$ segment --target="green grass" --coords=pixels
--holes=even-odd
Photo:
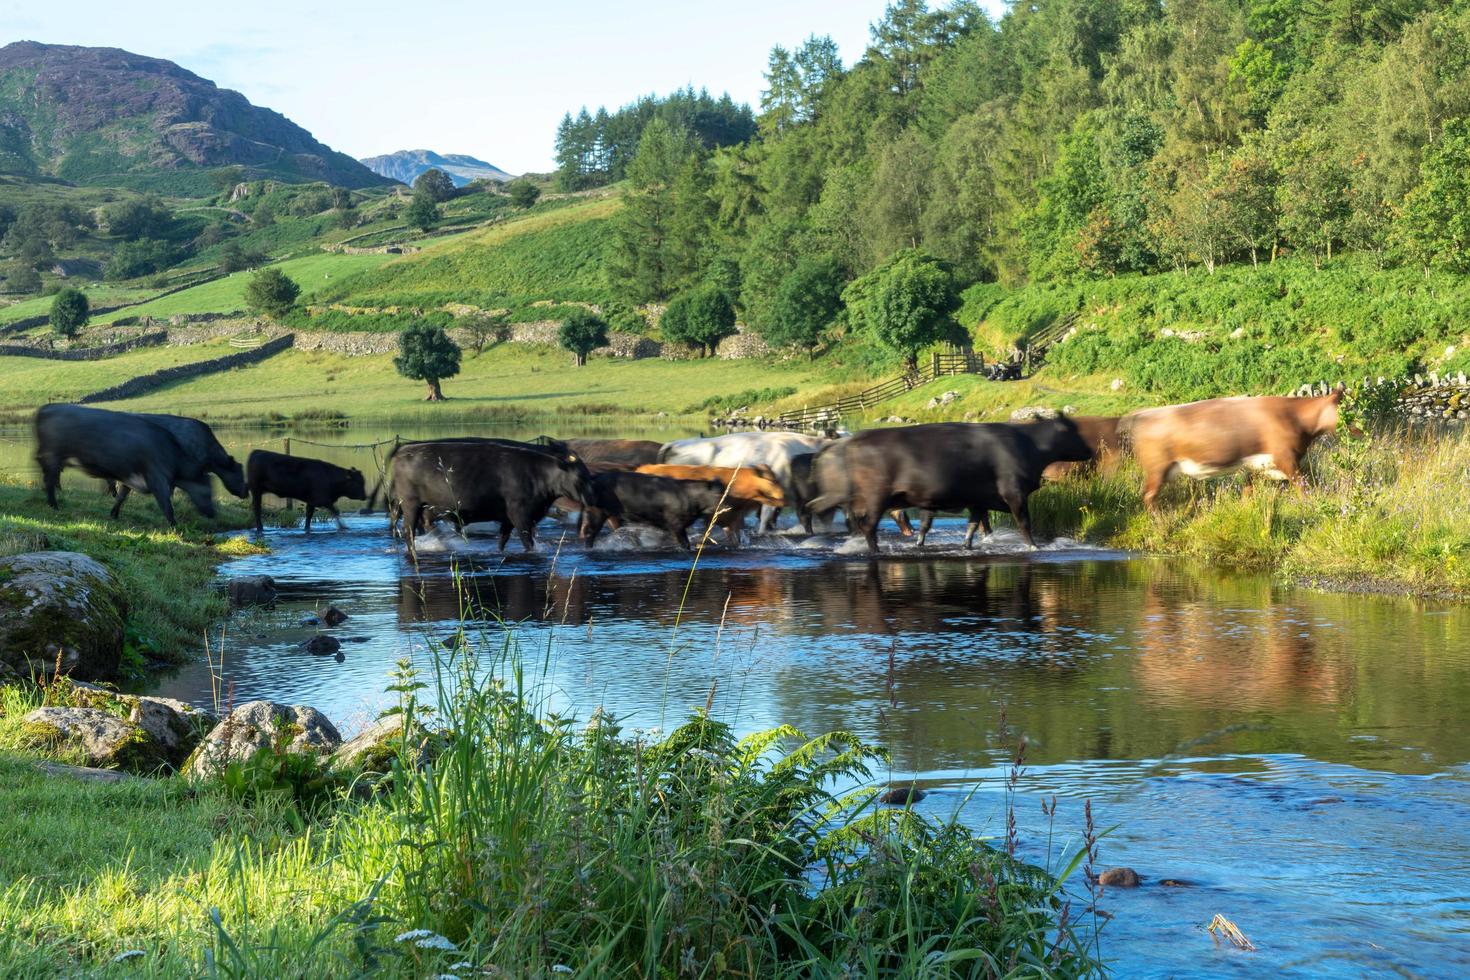
[[[604,714],[583,723],[548,713],[549,687],[520,670],[512,647],[469,630],[454,663],[435,662],[457,693],[425,706],[413,698],[420,679],[400,673],[400,711],[435,728],[433,762],[421,761],[418,736],[398,743],[378,793],[343,794],[308,805],[287,784],[261,793],[244,784],[188,784],[177,778],[99,785],[39,773],[31,759],[0,751],[0,822],[11,845],[0,854],[0,956],[8,976],[429,977],[433,976],[576,977],[1075,976],[1099,973],[1085,898],[1062,917],[1060,881],[1092,854],[1081,850],[1055,877],[983,842],[957,823],[873,805],[874,790],[858,788],[886,765],[885,753],[841,731],[810,738],[788,726],[737,741],[725,726],[700,713],[664,739],[625,733]],[[0,711],[21,711],[33,701],[0,689]]]
[[[134,493],[117,522],[107,516],[112,503],[97,481],[66,479],[59,495],[59,510],[48,508],[40,487],[0,481],[0,555],[45,549],[76,551],[98,559],[117,576],[128,603],[127,623],[148,653],[166,661],[185,662],[200,655],[204,630],[221,619],[227,609],[222,595],[210,587],[217,566],[231,551],[221,538],[222,532],[247,527],[248,509],[228,494],[216,493],[217,519],[203,519],[181,498],[174,501],[181,530],[170,532],[152,499]]]
[[[111,386],[141,374],[221,356],[233,351],[224,340],[212,343],[182,347],[163,346],[139,349],[110,359],[91,361],[60,361],[26,357],[0,357],[0,376],[5,380],[0,386],[0,413],[29,417],[36,407],[49,401],[71,401],[84,394]]]

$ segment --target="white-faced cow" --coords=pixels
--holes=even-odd
[[[710,438],[694,438],[665,443],[659,455],[658,463],[704,466],[739,467],[766,465],[780,485],[785,499],[790,502],[798,499],[792,473],[792,460],[798,456],[817,452],[830,442],[821,436],[784,432],[738,432]],[[762,507],[758,531],[767,531],[776,516],[777,508]]]
[[[1300,461],[1316,439],[1337,429],[1341,389],[1327,395],[1303,398],[1283,397],[1232,397],[1143,410],[1131,414],[1122,421],[1127,440],[1144,473],[1143,499],[1148,509],[1154,509],[1162,485],[1176,473],[1200,480],[1244,469],[1259,473],[1273,480],[1301,483]]]

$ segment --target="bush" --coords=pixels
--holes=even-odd
[[[524,178],[520,178],[508,184],[506,189],[512,203],[519,208],[529,208],[535,204],[541,195],[541,189],[529,180]]]
[[[105,267],[104,276],[110,280],[125,280],[153,274],[168,268],[174,263],[174,251],[166,241],[144,238],[134,241],[123,242],[116,246]]]
[[[284,316],[294,305],[300,293],[300,286],[279,270],[267,268],[254,274],[247,285],[245,292],[245,300],[250,309],[276,317]]]
[[[68,338],[76,336],[82,330],[90,316],[90,308],[88,298],[79,290],[70,287],[59,290],[52,303],[49,318],[50,325],[55,333]]]
[[[598,314],[584,308],[576,307],[571,310],[560,326],[558,333],[558,340],[561,346],[574,354],[576,366],[584,366],[588,355],[594,349],[608,345],[607,324]]]
[[[711,355],[721,339],[735,334],[735,311],[729,296],[715,285],[703,285],[678,295],[670,302],[660,322],[661,332],[667,340],[691,344],[701,349],[706,356]]]
[[[258,249],[244,247],[239,242],[230,242],[224,246],[220,253],[220,269],[224,272],[234,272],[256,268],[269,262],[269,256],[264,252]]]
[[[421,323],[407,328],[399,337],[400,354],[395,357],[394,365],[400,375],[410,379],[424,381],[428,389],[425,401],[444,401],[440,382],[455,375],[460,371],[461,350],[441,327]]]
[[[429,195],[416,192],[413,197],[410,204],[405,213],[405,219],[409,225],[422,231],[427,231],[433,228],[440,218],[440,212],[433,198]]]
[[[763,338],[775,346],[794,345],[809,349],[816,346],[824,329],[835,319],[842,309],[841,296],[845,283],[842,267],[834,258],[827,256],[803,259],[780,281],[766,326],[762,331]]]

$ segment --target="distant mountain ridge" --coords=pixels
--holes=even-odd
[[[385,181],[352,158],[321,143],[306,130],[275,111],[253,105],[242,94],[222,88],[172,62],[122,50],[18,41],[0,48],[0,171],[32,176],[53,176],[78,183],[134,185],[164,176],[238,165],[258,174],[290,180],[322,180],[349,188],[382,185]]]
[[[463,186],[478,178],[502,182],[513,180],[514,176],[487,162],[465,154],[441,154],[425,149],[400,151],[361,159],[362,164],[377,174],[409,185],[426,170],[438,168],[449,175],[455,186]]]

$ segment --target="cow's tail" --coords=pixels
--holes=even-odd
[[[818,515],[827,514],[839,508],[848,508],[851,498],[851,485],[846,458],[846,442],[832,445],[820,450],[812,462],[813,477],[818,493],[807,505],[809,512]]]

